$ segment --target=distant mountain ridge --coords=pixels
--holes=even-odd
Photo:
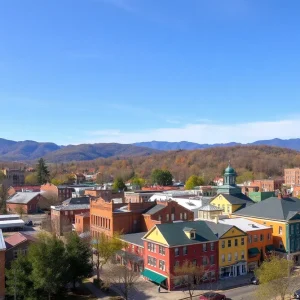
[[[192,150],[245,145],[260,145],[273,146],[300,151],[300,139],[291,139],[287,140],[277,139],[257,141],[252,143],[246,144],[236,143],[234,142],[222,144],[201,144],[184,141],[178,142],[168,142],[160,141],[144,142],[132,144],[104,143],[61,146],[54,143],[41,143],[29,140],[25,141],[13,141],[0,138],[0,161],[30,161],[43,157],[50,162],[61,162],[93,160],[97,158],[141,156],[145,156],[161,152],[161,151],[184,150]]]
[[[146,142],[134,143],[134,145],[139,146],[165,151],[176,150],[190,150],[203,149],[219,147],[228,147],[240,145],[260,145],[273,146],[295,150],[300,151],[300,138],[294,139],[287,139],[287,140],[275,138],[270,140],[264,140],[256,141],[252,143],[243,144],[234,142],[217,144],[200,144],[186,141],[176,142],[156,141]]]

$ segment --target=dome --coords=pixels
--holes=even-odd
[[[231,174],[235,175],[236,173],[234,169],[232,168],[230,164],[229,164],[227,168],[225,170],[225,174]]]

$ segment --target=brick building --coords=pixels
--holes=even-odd
[[[254,180],[250,183],[250,187],[253,186],[258,187],[258,190],[255,191],[264,192],[270,192],[278,190],[280,190],[284,181],[283,179],[264,179],[262,180]]]
[[[17,232],[5,238],[6,250],[6,255],[5,253],[6,261],[6,268],[10,268],[12,262],[20,255],[26,255],[28,250],[29,245],[37,240],[34,236],[25,234],[23,233]]]
[[[0,300],[4,300],[5,296],[5,257],[6,245],[3,236],[1,228],[0,230]]]
[[[93,198],[101,198],[106,201],[109,202],[113,199],[118,198],[122,199],[122,203],[124,199],[124,191],[116,191],[104,189],[91,188],[84,190],[84,195],[87,195]]]
[[[40,192],[41,190],[41,186],[39,185],[24,185],[22,186],[10,186],[7,191],[8,196],[11,196],[18,192],[24,192],[28,191],[33,192]]]
[[[293,168],[289,169],[284,169],[284,180],[286,185],[290,186],[299,185],[300,183],[300,168]]]
[[[44,206],[46,201],[44,197],[38,192],[18,192],[9,198],[6,202],[6,208],[9,213],[16,213],[20,214],[22,213],[27,214],[32,213],[36,213],[39,211],[40,207]]]
[[[89,232],[90,230],[90,213],[88,212],[84,213],[76,214],[75,217],[75,231],[79,234],[81,234],[85,232]]]
[[[78,198],[72,198],[64,201],[62,205],[55,206],[51,206],[51,220],[52,230],[58,235],[63,235],[66,233],[71,232],[73,228],[73,224],[75,224],[75,215],[84,213],[88,213],[90,210],[89,197],[82,197]]]
[[[58,202],[61,202],[72,197],[72,193],[75,192],[74,188],[70,187],[66,185],[61,185],[57,186],[53,184],[49,183],[47,183],[41,186],[41,191],[46,192],[44,193],[48,196],[47,197],[51,196],[57,199]]]
[[[153,195],[163,191],[152,190],[154,191],[148,190],[144,191],[142,190],[140,191],[139,191],[131,192],[133,191],[125,192],[125,202],[127,203],[131,202],[132,203],[136,203],[147,202]]]
[[[161,285],[169,290],[172,290],[181,285],[181,280],[174,272],[174,268],[181,265],[187,260],[198,266],[203,266],[204,270],[202,278],[202,282],[209,282],[217,280],[219,267],[218,264],[218,238],[203,220],[193,222],[179,222],[171,224],[159,224],[152,228],[144,237],[144,257],[145,265],[142,275],[147,279]]]
[[[293,197],[297,197],[300,198],[300,185],[294,185],[293,188]]]
[[[25,183],[25,172],[24,170],[16,169],[12,169],[6,168],[2,170],[6,178],[5,177],[4,183],[6,187],[13,186],[17,186],[24,185]]]
[[[194,213],[179,204],[175,201],[153,202],[127,203],[109,203],[100,198],[91,201],[91,232],[92,236],[95,236],[95,232],[104,232],[111,237],[115,231],[124,234],[141,232],[150,230],[154,225],[162,223],[172,223],[173,221],[194,220]]]

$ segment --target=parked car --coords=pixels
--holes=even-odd
[[[296,299],[300,299],[300,288],[298,291],[297,289],[294,293],[294,298]]]
[[[259,283],[259,279],[258,278],[254,276],[254,277],[251,278],[250,281],[251,284],[258,285]]]
[[[209,292],[202,294],[199,299],[200,300],[226,300],[226,296],[225,295],[213,292]]]

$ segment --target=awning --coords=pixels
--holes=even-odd
[[[274,251],[275,249],[274,245],[268,245],[265,247],[268,252]]]
[[[255,247],[253,248],[248,249],[248,255],[251,257],[253,257],[259,254],[260,254],[260,252],[258,248]]]
[[[144,270],[141,274],[145,277],[149,279],[149,280],[157,283],[160,284],[165,280],[168,278],[164,276],[154,272],[148,269],[144,269]]]

